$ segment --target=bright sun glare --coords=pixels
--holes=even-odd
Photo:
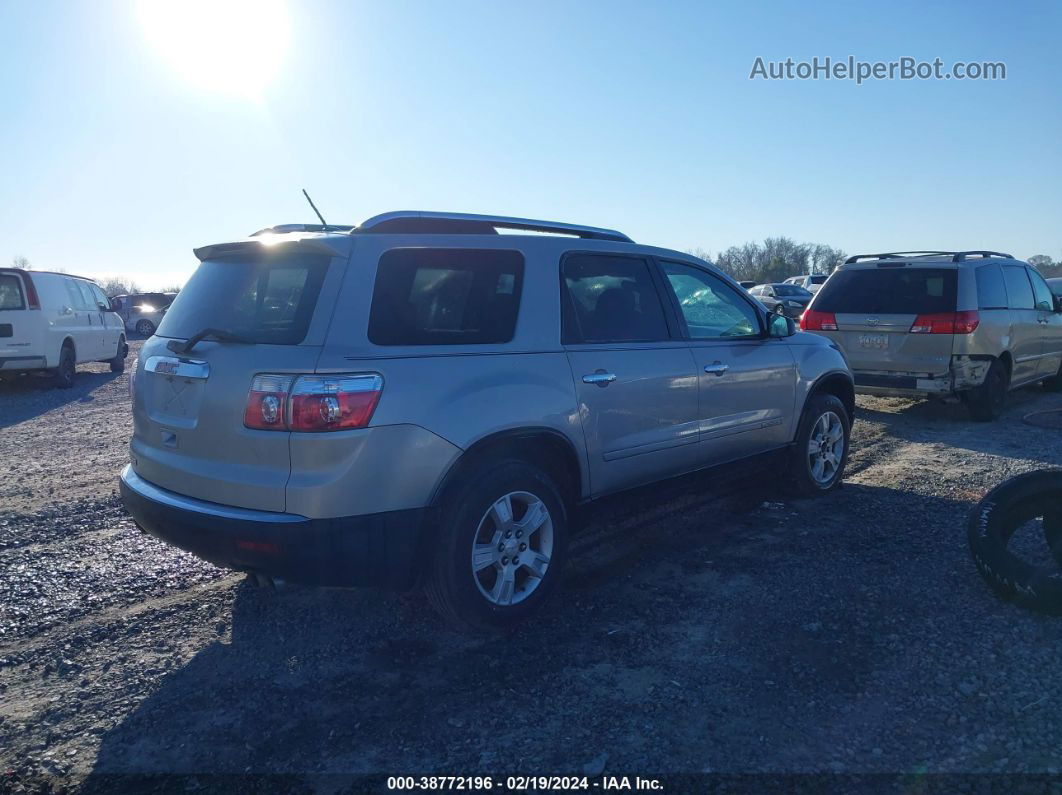
[[[146,39],[153,52],[160,56],[184,79],[198,88],[259,100],[282,64],[288,46],[289,24],[284,0],[139,0],[137,11]]]

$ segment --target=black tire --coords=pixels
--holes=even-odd
[[[1043,380],[1042,384],[1045,390],[1052,392],[1062,392],[1062,364],[1060,364],[1059,371],[1054,375]]]
[[[537,466],[515,459],[487,460],[465,473],[440,501],[438,531],[432,564],[425,587],[427,599],[449,624],[462,631],[495,631],[512,629],[538,611],[559,583],[567,556],[569,518],[558,488],[551,476]],[[552,527],[552,549],[543,575],[523,600],[504,606],[492,603],[480,589],[472,564],[473,543],[484,542],[480,525],[495,502],[513,492],[523,492],[538,498],[546,507]],[[531,582],[525,570],[524,586]],[[495,572],[495,568],[488,568],[486,577]]]
[[[1038,567],[1011,553],[1007,547],[1015,531],[1029,520],[1042,517],[1047,542],[1051,545],[1055,560],[1062,564],[1059,542],[1062,541],[1062,471],[1052,470],[1034,472],[1012,478],[989,492],[970,513],[967,524],[968,540],[974,562],[980,574],[997,594],[1024,607],[1062,616],[1062,571],[1053,567]]]
[[[1005,366],[997,359],[992,361],[983,383],[979,386],[965,393],[965,401],[970,414],[975,421],[984,422],[997,420],[1002,414],[1005,407],[1009,383],[1008,375]]]
[[[835,395],[822,393],[814,396],[808,400],[801,418],[792,452],[790,467],[790,474],[792,486],[797,495],[809,497],[825,494],[837,487],[842,481],[850,447],[851,421],[843,402]],[[815,476],[808,449],[820,418],[831,413],[839,419],[843,434],[840,442],[843,446],[840,457],[840,462],[828,478],[821,480]],[[836,453],[836,442],[829,452]]]
[[[155,326],[150,320],[142,319],[136,323],[135,329],[138,334],[145,337],[149,337],[155,332]]]
[[[65,342],[61,349],[58,365],[54,372],[54,383],[57,388],[66,389],[73,388],[76,371],[76,359],[74,347],[70,342]]]
[[[119,339],[116,356],[108,361],[111,373],[122,373],[125,369],[125,361],[128,351],[128,347],[124,336]]]

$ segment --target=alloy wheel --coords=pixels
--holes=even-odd
[[[473,577],[481,594],[492,604],[502,606],[518,604],[527,598],[538,588],[549,566],[553,548],[553,522],[546,504],[539,498],[528,492],[519,491],[506,494],[491,505],[480,520],[473,542],[471,560]]]

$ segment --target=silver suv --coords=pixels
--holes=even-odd
[[[801,494],[821,494],[838,485],[845,467],[854,399],[853,381],[838,347],[816,335],[797,333],[792,319],[769,314],[730,278],[703,261],[681,253],[637,244],[616,231],[531,220],[443,213],[395,212],[349,227],[274,227],[241,241],[197,248],[202,263],[141,350],[133,381],[134,434],[119,486],[126,506],[142,529],[217,564],[268,578],[333,586],[380,585],[405,589],[423,583],[432,602],[453,622],[483,628],[510,626],[536,609],[558,582],[578,507],[597,498],[700,469],[733,472],[739,461],[784,457]]]
[[[1002,412],[1008,390],[1039,381],[1054,392],[1062,388],[1062,307],[1041,275],[1033,267],[1006,254],[988,251],[958,252],[900,252],[850,257],[825,283],[801,319],[801,328],[829,337],[843,349],[854,372],[857,392],[880,395],[961,397],[976,420],[993,420]]]

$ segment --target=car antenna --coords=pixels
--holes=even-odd
[[[324,227],[324,231],[328,231],[329,226],[305,189],[304,187],[302,191],[306,199],[317,216],[320,220],[323,227]]]

